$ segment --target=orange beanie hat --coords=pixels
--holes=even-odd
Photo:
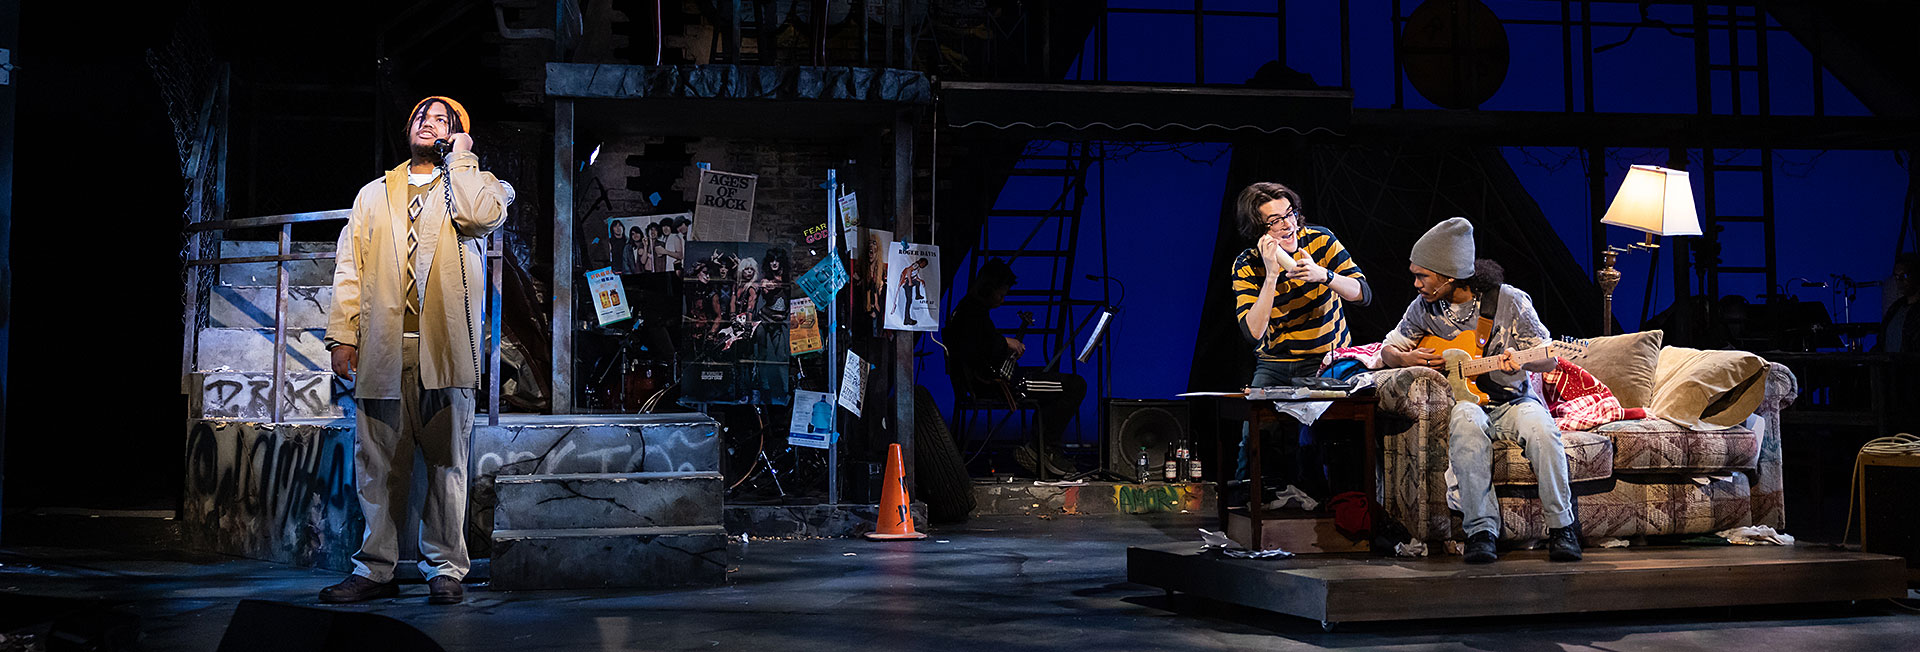
[[[473,128],[473,124],[468,113],[460,103],[450,98],[443,96],[430,96],[419,101],[409,113],[409,122],[419,113],[426,104],[437,100],[443,102],[458,119],[461,133],[470,133]]]

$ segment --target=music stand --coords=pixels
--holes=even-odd
[[[1065,481],[1079,481],[1090,478],[1103,479],[1115,482],[1132,483],[1137,479],[1132,476],[1108,469],[1107,464],[1109,456],[1107,453],[1109,432],[1097,432],[1100,445],[1095,468],[1067,475],[1061,478]],[[1103,304],[1097,313],[1101,317],[1075,359],[1078,362],[1086,362],[1096,348],[1104,345],[1106,336],[1118,314],[1118,306]],[[1061,355],[1066,347],[1060,347],[1055,353],[1047,368],[1049,371],[1056,370]],[[1086,326],[1087,320],[1092,318],[1096,312],[1089,312],[1075,329],[1077,333]]]

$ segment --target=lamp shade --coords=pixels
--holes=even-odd
[[[1687,172],[1647,165],[1633,165],[1629,171],[1601,222],[1663,236],[1701,235]]]

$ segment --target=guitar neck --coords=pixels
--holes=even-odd
[[[1471,360],[1461,364],[1461,373],[1466,376],[1477,376],[1500,368],[1500,356],[1490,356]],[[1516,363],[1524,365],[1553,356],[1550,346],[1541,346],[1530,349],[1513,352],[1512,356]]]

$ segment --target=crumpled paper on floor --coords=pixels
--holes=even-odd
[[[1200,528],[1202,543],[1202,550],[1217,550],[1226,556],[1238,558],[1285,558],[1294,556],[1294,554],[1277,548],[1259,551],[1251,551],[1232,540],[1223,532],[1216,532]]]
[[[1778,532],[1770,526],[1762,525],[1733,528],[1714,533],[1716,536],[1726,539],[1730,543],[1737,545],[1781,545],[1788,546],[1795,545],[1795,538],[1790,535]]]
[[[1267,510],[1277,510],[1286,508],[1290,504],[1297,504],[1302,510],[1311,511],[1317,508],[1319,502],[1294,485],[1288,485],[1285,489],[1276,493],[1274,499],[1267,502],[1262,507]]]
[[[1428,547],[1424,542],[1417,539],[1410,539],[1409,541],[1396,544],[1395,549],[1395,555],[1402,557],[1426,557],[1429,553]]]
[[[1626,539],[1617,537],[1610,537],[1599,541],[1596,545],[1601,548],[1625,548],[1630,546],[1630,541]]]

